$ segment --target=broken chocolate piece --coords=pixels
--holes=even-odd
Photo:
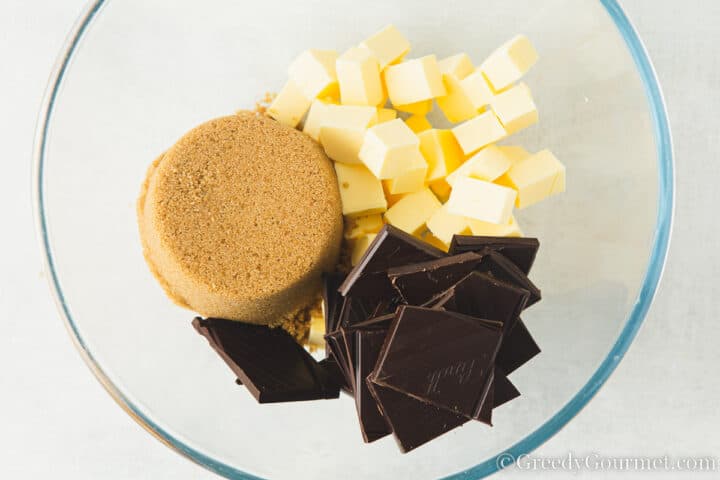
[[[528,291],[530,293],[525,309],[541,300],[541,292],[517,266],[503,255],[491,249],[486,249],[483,253],[482,260],[476,270],[488,274],[502,281]]]
[[[501,368],[497,367],[496,366],[495,371],[493,387],[493,408],[498,407],[520,396],[520,393],[511,381],[507,377]]]
[[[354,331],[356,352],[355,371],[355,400],[362,433],[365,442],[369,443],[385,436],[392,432],[377,403],[371,393],[365,380],[374,368],[379,354],[385,340],[387,329],[362,329]]]
[[[342,385],[343,389],[351,393],[353,392],[353,379],[350,372],[350,360],[347,356],[347,351],[345,347],[341,332],[337,329],[336,331],[326,334],[324,338],[331,354],[329,358],[333,358],[338,366],[345,380]]]
[[[366,379],[370,391],[380,407],[384,417],[387,421],[400,448],[404,453],[408,452],[436,438],[445,433],[466,423],[468,419],[462,416],[420,401],[390,388],[375,384]]]
[[[481,253],[484,248],[490,248],[500,253],[506,257],[517,266],[523,273],[528,274],[534,262],[539,246],[539,242],[536,238],[522,237],[493,237],[477,236],[455,235],[452,240],[449,253],[454,255],[471,251],[477,253]]]
[[[220,319],[202,319],[198,317],[193,320],[193,326],[210,344],[259,403],[266,403],[334,398],[339,397],[339,386],[323,373],[314,358],[287,333],[281,329]]]
[[[439,258],[446,256],[444,252],[405,232],[390,225],[385,225],[377,235],[358,264],[353,269],[339,288],[340,293],[345,296],[391,297],[394,291],[386,274],[388,268]]]
[[[424,305],[434,297],[448,289],[480,265],[483,256],[473,252],[468,252],[463,254],[402,266],[390,268],[387,273],[392,285],[406,303],[410,305]]]
[[[502,326],[496,323],[483,321],[454,312],[409,306],[400,306],[388,333],[385,346],[376,366],[369,378],[376,384],[388,387],[451,412],[471,418],[478,418],[492,381],[495,357],[499,348],[502,335]]]
[[[472,272],[454,285],[433,304],[433,308],[446,310],[483,319],[493,320],[501,322],[505,333],[509,332],[517,320],[526,303],[529,296],[529,292],[498,280],[484,273]]]
[[[505,373],[511,373],[537,355],[541,350],[533,338],[522,320],[519,319],[509,333],[505,335],[499,352],[496,359],[497,365],[502,368]]]
[[[343,301],[343,297],[339,294],[338,289],[344,280],[346,275],[342,273],[325,273],[322,278],[323,284],[322,295],[324,304],[325,326],[325,332],[327,333],[335,331],[339,322],[341,308]]]

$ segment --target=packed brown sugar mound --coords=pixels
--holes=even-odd
[[[193,129],[150,166],[138,203],[138,219],[145,257],[151,269],[171,299],[203,316],[273,324],[285,321],[316,298],[322,272],[334,270],[337,262],[342,236],[341,204],[334,169],[320,146],[305,134],[253,112],[240,112],[235,115],[212,120]]]

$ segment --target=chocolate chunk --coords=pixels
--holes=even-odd
[[[340,320],[338,326],[349,327],[376,317],[394,312],[400,300],[396,294],[391,297],[386,298],[368,297],[348,296],[344,298],[340,314]]]
[[[492,382],[495,358],[502,338],[502,328],[499,324],[482,322],[475,318],[453,312],[401,305],[389,330],[383,352],[370,378],[376,384],[392,388],[427,403],[470,418],[477,418]]]
[[[337,329],[336,331],[326,334],[324,338],[331,354],[329,358],[334,359],[342,374],[344,379],[342,386],[343,389],[351,393],[353,392],[353,379],[351,375],[350,359],[347,356],[347,351],[345,347],[341,331]]]
[[[408,452],[467,422],[468,419],[462,416],[420,401],[390,388],[375,384],[366,379],[370,391],[380,407],[384,417],[387,421],[400,448],[404,452]]]
[[[483,255],[472,252],[403,266],[395,267],[388,269],[387,274],[393,286],[406,304],[419,306],[425,304],[440,293],[448,289],[480,265]]]
[[[325,382],[338,385],[342,387],[345,386],[345,378],[337,362],[334,357],[328,357],[319,361],[318,365],[321,375],[325,378]]]
[[[387,328],[379,329],[359,329],[354,332],[356,353],[355,370],[355,400],[362,433],[365,442],[370,443],[393,432],[382,414],[378,405],[371,393],[365,380],[374,368],[379,354],[385,340]]]
[[[444,252],[390,225],[385,225],[368,248],[360,262],[349,274],[338,290],[345,296],[391,297],[394,291],[386,274],[388,268],[440,258],[446,256]]]
[[[518,320],[513,328],[504,338],[496,359],[497,365],[501,367],[507,374],[511,373],[537,355],[541,351],[522,320]]]
[[[373,329],[376,330],[383,330],[383,332],[387,332],[391,322],[394,318],[394,314],[388,314],[381,316],[372,318],[348,327],[340,327],[339,330],[341,342],[344,349],[344,355],[348,360],[348,373],[352,381],[351,387],[352,391],[356,391],[357,386],[355,381],[356,375],[356,366],[355,362],[356,356],[356,342],[355,332],[360,329],[367,330]]]
[[[525,309],[541,300],[541,292],[517,266],[503,255],[496,252],[491,249],[486,249],[483,253],[482,260],[476,270],[486,273],[500,280],[520,288],[528,291],[530,295],[525,307]]]
[[[343,298],[338,291],[339,287],[345,279],[346,275],[342,273],[325,273],[322,278],[323,284],[322,295],[325,308],[325,332],[332,332],[336,330],[339,322],[340,314]]]
[[[497,367],[496,366],[495,371],[493,387],[493,408],[498,407],[520,396],[520,393],[511,381],[507,377],[501,368]]]
[[[493,320],[501,322],[506,333],[512,329],[525,305],[529,296],[528,291],[500,281],[484,273],[472,272],[449,289],[434,303],[433,308],[446,310],[483,319]]]
[[[506,237],[495,237],[455,235],[452,240],[449,252],[452,255],[463,253],[470,251],[478,253],[481,253],[484,248],[490,248],[502,254],[515,264],[523,273],[528,274],[534,262],[539,246],[539,241],[535,238],[524,237],[520,238]]]
[[[312,356],[282,329],[212,318],[204,320],[198,317],[193,320],[193,326],[210,344],[259,403],[266,403],[334,398],[339,397],[339,386],[328,377]]]

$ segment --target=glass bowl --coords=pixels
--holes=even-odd
[[[667,250],[673,209],[673,163],[668,125],[661,93],[647,54],[626,16],[614,0],[394,1],[267,0],[260,2],[173,0],[91,1],[72,32],[52,78],[40,118],[35,155],[35,194],[40,237],[55,298],[73,339],[90,368],[117,402],[152,434],[185,456],[228,478],[333,478],[339,475],[362,478],[475,478],[488,475],[541,444],[566,424],[590,400],[617,365],[641,325],[659,281]],[[534,150],[550,147],[567,166],[568,192],[518,213],[526,234],[542,241],[533,276],[545,299],[523,316],[544,352],[511,376],[523,396],[495,412],[493,429],[474,421],[408,454],[400,454],[390,438],[363,445],[351,399],[258,406],[190,325],[193,315],[168,301],[143,262],[135,217],[135,200],[148,164],[186,131],[205,120],[251,106],[268,91],[277,91],[286,78],[287,63],[300,51],[310,47],[342,50],[392,22],[413,42],[413,55],[467,53],[477,62],[515,33],[526,33],[536,45],[542,58],[526,80],[534,91],[542,122],[512,140]]]

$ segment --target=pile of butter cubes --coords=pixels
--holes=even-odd
[[[522,232],[513,215],[513,208],[521,209],[565,190],[565,168],[548,149],[532,154],[521,147],[495,144],[507,137],[538,122],[538,112],[529,88],[518,80],[537,62],[537,52],[527,38],[521,35],[514,37],[495,51],[476,68],[467,54],[461,53],[437,61],[435,54],[413,59],[404,59],[410,50],[410,42],[391,24],[341,55],[331,50],[308,50],[299,55],[289,67],[289,80],[268,108],[268,115],[283,123],[298,128],[320,143],[335,165],[346,223],[345,237],[353,241],[352,262],[356,263],[384,223],[389,223],[446,251],[454,234],[497,236],[521,236]],[[433,128],[426,116],[433,108],[433,101],[455,127],[448,129]]]

